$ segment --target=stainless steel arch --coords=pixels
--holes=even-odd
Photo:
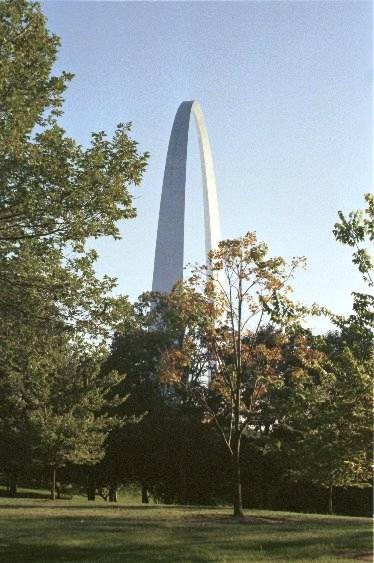
[[[206,253],[215,248],[220,240],[220,230],[218,204],[212,155],[205,120],[199,103],[195,101],[186,101],[180,105],[175,117],[170,137],[165,168],[160,206],[154,266],[152,290],[160,292],[170,292],[174,284],[179,280],[183,279],[185,195],[187,152],[189,125],[191,112],[193,113],[198,131],[203,184],[204,215],[205,231],[205,243]]]

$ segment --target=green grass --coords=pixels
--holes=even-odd
[[[71,501],[52,501],[45,499],[14,499],[0,498],[0,560],[6,562],[76,562],[80,561],[119,562],[231,562],[311,562],[347,562],[370,561],[371,533],[371,520],[366,518],[333,517],[252,510],[246,511],[246,519],[241,524],[230,517],[230,508],[192,507],[173,507],[158,505],[112,505],[100,500],[91,503],[75,498]]]

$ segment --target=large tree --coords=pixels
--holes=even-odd
[[[0,383],[1,389],[0,440],[6,446],[2,459],[7,458],[17,444],[16,450],[22,453],[22,439],[29,424],[27,401],[28,379],[36,380],[48,373],[51,378],[60,368],[61,354],[56,354],[56,347],[69,340],[84,353],[87,343],[99,342],[108,338],[116,324],[125,317],[129,306],[126,298],[112,296],[115,280],[105,276],[100,280],[95,273],[96,251],[87,249],[86,240],[104,236],[119,238],[118,220],[135,217],[136,212],[132,204],[131,188],[139,184],[147,161],[147,154],[140,154],[136,143],[130,136],[130,124],[119,124],[112,138],[108,138],[104,132],[93,133],[89,147],[82,147],[57,124],[62,111],[63,94],[73,75],[66,73],[54,77],[53,70],[60,39],[48,31],[45,18],[38,3],[21,0],[4,0],[0,5],[0,273],[2,282],[0,288]]]

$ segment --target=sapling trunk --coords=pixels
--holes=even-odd
[[[328,512],[331,516],[333,513],[333,486],[334,485],[330,484],[328,490]]]
[[[90,468],[88,472],[87,483],[87,500],[91,501],[95,501],[96,490],[96,486],[95,477],[92,468]]]
[[[111,483],[109,487],[109,492],[108,499],[109,497],[109,502],[117,502],[118,498],[117,491],[117,484],[115,483]]]
[[[234,441],[234,445],[232,458],[233,468],[233,513],[234,517],[243,517],[242,496],[241,472],[240,467],[240,438]]]
[[[8,489],[10,497],[11,497],[15,498],[17,495],[17,475],[13,473],[9,475],[9,482]]]
[[[52,475],[51,494],[51,499],[54,500],[56,499],[56,469],[54,466],[52,469]]]
[[[148,491],[147,484],[143,482],[142,481],[141,487],[141,491],[142,503],[144,504],[148,504],[149,502]]]

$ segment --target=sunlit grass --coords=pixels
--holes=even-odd
[[[371,533],[371,521],[365,518],[329,517],[317,515],[304,515],[292,513],[248,510],[244,522],[239,522],[230,517],[230,508],[182,507],[155,505],[140,505],[110,504],[103,501],[87,502],[83,498],[70,501],[51,501],[47,499],[11,499],[1,498],[0,503],[0,560],[6,562],[102,561],[141,562],[198,562],[297,561],[340,561],[345,562],[370,561]]]

